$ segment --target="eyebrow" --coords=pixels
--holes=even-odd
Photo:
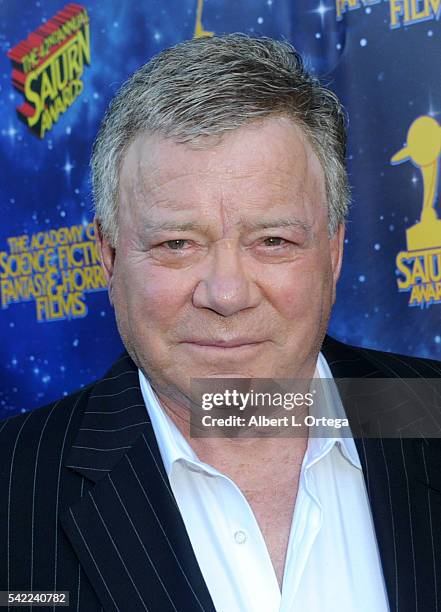
[[[268,229],[283,227],[300,229],[309,234],[313,226],[297,218],[279,218],[269,220],[243,221],[239,220],[236,225],[242,225],[245,229],[255,231],[255,230]],[[165,222],[152,223],[146,222],[143,226],[145,230],[152,231],[208,231],[209,227],[208,225],[197,222],[190,221],[186,222],[164,221]]]
[[[308,223],[297,218],[277,218],[279,219],[264,220],[266,219],[249,222],[245,222],[243,225],[248,229],[255,230],[276,228],[283,227],[291,228],[292,227],[304,230],[304,231],[309,233],[313,227]]]
[[[208,226],[197,222],[185,222],[167,221],[155,223],[147,222],[143,224],[143,228],[149,231],[204,231],[208,230]]]

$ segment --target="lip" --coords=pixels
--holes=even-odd
[[[187,340],[182,343],[204,348],[215,348],[226,349],[248,347],[256,346],[266,341],[262,340],[240,339],[230,340],[206,340]]]

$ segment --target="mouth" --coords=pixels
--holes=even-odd
[[[196,340],[187,340],[181,343],[198,349],[216,349],[221,351],[225,351],[233,349],[243,349],[256,347],[262,345],[266,340],[242,339],[228,340],[223,339],[215,340],[208,339]]]

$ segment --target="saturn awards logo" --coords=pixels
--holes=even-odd
[[[90,65],[90,42],[89,19],[87,10],[79,4],[70,3],[19,43],[9,50],[7,54],[12,64],[12,80],[14,88],[24,95],[24,101],[17,109],[17,115],[37,137],[43,138],[46,134],[74,102],[83,91],[82,77],[85,65]]]
[[[395,165],[409,161],[420,170],[423,182],[423,199],[419,220],[406,230],[407,249],[398,253],[396,257],[397,279],[397,285],[400,292],[410,292],[408,306],[415,306],[426,307],[432,304],[441,303],[441,223],[435,207],[436,203],[439,169],[439,160],[441,153],[441,127],[432,116],[421,116],[413,121],[408,130],[406,145],[391,157],[391,163]]]

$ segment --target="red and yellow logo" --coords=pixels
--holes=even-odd
[[[15,88],[24,95],[25,100],[17,109],[17,116],[40,138],[44,138],[47,131],[51,129],[61,116],[74,102],[83,90],[82,76],[85,64],[90,65],[90,40],[89,19],[86,8],[78,4],[70,3],[26,38],[8,51],[8,56],[12,64],[12,81]]]

